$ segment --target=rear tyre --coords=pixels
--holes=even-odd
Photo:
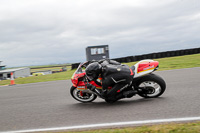
[[[80,102],[86,103],[94,101],[94,100],[98,97],[94,94],[83,92],[82,96],[81,94],[81,91],[76,88],[77,87],[72,86],[70,90],[70,93],[73,98]]]
[[[166,88],[166,84],[164,80],[159,76],[154,74],[150,74],[146,76],[141,78],[137,84],[137,88],[138,88],[143,91],[138,91],[138,95],[142,96],[140,97],[149,98],[155,98],[161,96],[164,92]]]

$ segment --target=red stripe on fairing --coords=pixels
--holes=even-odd
[[[157,67],[159,63],[158,61],[151,61],[153,62],[146,61],[148,62],[143,62],[138,65],[138,69],[137,72],[139,73],[145,71],[151,70]]]

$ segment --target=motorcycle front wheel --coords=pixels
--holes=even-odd
[[[80,102],[86,103],[94,101],[94,100],[98,97],[94,94],[84,92],[83,91],[81,95],[81,91],[76,88],[77,87],[72,86],[70,90],[70,93],[73,98]]]
[[[166,88],[166,84],[164,80],[159,76],[154,74],[149,74],[149,75],[142,77],[137,84],[137,88],[143,91],[139,91],[138,94],[139,95],[142,97],[147,98],[155,98],[161,96],[164,92]]]

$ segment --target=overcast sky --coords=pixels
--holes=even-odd
[[[110,58],[115,58],[136,55],[165,51],[200,47],[200,0],[0,0],[0,61],[9,67],[16,66],[39,65],[55,63],[71,63],[82,62],[86,60],[86,54],[85,49],[87,46],[100,45],[109,45],[110,53]]]

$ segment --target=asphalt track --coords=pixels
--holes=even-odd
[[[162,71],[154,72],[163,77],[167,85],[167,90],[160,98],[150,99],[145,99],[138,96],[133,97],[130,99],[123,99],[113,104],[109,104],[98,98],[94,102],[85,104],[79,102],[75,100],[70,96],[69,89],[71,86],[70,80],[54,81],[50,82],[36,83],[20,85],[0,87],[0,132],[13,131],[18,131],[34,129],[38,129],[62,127],[71,127],[79,125],[84,125],[108,123],[116,123],[132,121],[141,121],[165,119],[171,119],[176,120],[176,118],[181,118],[200,117],[200,67],[196,68],[192,68],[175,70]]]

